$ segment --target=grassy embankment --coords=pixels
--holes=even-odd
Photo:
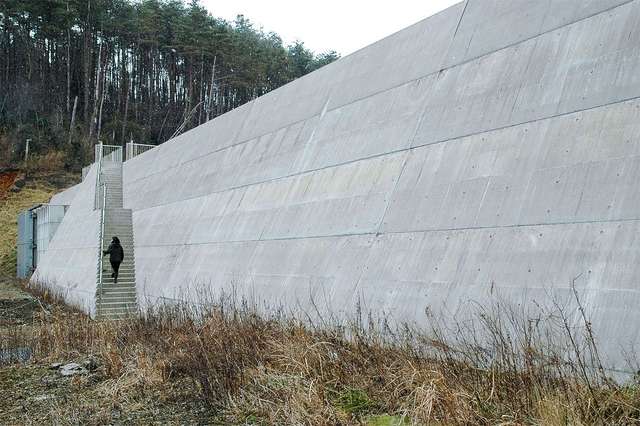
[[[34,159],[25,170],[16,173],[12,172],[0,176],[0,276],[15,276],[16,262],[17,217],[20,212],[34,205],[47,202],[53,194],[79,181],[79,176],[62,171],[61,160],[56,152],[45,157]],[[12,192],[8,190],[13,182],[13,178],[24,174],[26,175],[24,187],[18,192]]]

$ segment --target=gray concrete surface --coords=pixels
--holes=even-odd
[[[124,168],[124,207],[133,210],[138,301],[145,306],[169,299],[203,300],[201,291],[216,294],[230,288],[265,305],[282,305],[297,314],[319,309],[343,317],[353,315],[357,305],[395,320],[427,324],[426,306],[452,315],[466,312],[469,302],[485,303],[497,294],[517,305],[542,304],[571,297],[573,280],[592,318],[608,368],[626,369],[624,354],[638,343],[640,256],[640,200],[637,184],[640,172],[640,1],[581,1],[469,0],[424,20],[128,161]],[[80,185],[53,244],[77,257],[91,243],[76,224],[95,228],[95,214],[83,207],[83,200],[93,200],[92,185]],[[86,277],[66,260],[53,259],[39,268],[37,276],[80,289]]]

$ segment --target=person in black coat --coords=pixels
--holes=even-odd
[[[114,236],[108,248],[104,253],[105,255],[108,254],[110,255],[110,263],[113,269],[112,278],[114,278],[114,283],[117,283],[119,267],[124,258],[124,251],[122,246],[118,237]]]

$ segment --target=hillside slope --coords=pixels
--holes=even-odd
[[[1,237],[0,242],[0,276],[15,276],[16,268],[17,222],[17,217],[20,212],[36,204],[47,202],[54,193],[73,184],[78,180],[78,176],[64,172],[36,172],[25,179],[24,187],[18,192],[13,192],[9,190],[13,185],[14,181],[21,175],[17,171],[0,173],[0,233]]]

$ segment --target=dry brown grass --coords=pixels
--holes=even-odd
[[[45,154],[31,156],[25,165],[25,170],[29,173],[42,173],[61,172],[64,170],[67,154],[61,151],[52,150]]]
[[[106,379],[99,385],[113,400],[136,400],[136,396],[153,392],[158,395],[177,384],[188,390],[184,398],[202,401],[219,415],[220,423],[337,425],[354,424],[390,425],[395,424],[527,424],[570,425],[591,424],[637,424],[640,420],[640,394],[636,385],[618,385],[602,375],[589,347],[593,342],[587,329],[573,330],[572,341],[579,342],[581,350],[572,354],[570,346],[551,346],[549,338],[556,341],[565,328],[562,313],[544,320],[556,326],[540,331],[500,304],[478,312],[474,333],[456,333],[454,338],[442,337],[449,333],[438,325],[427,332],[410,328],[392,329],[367,322],[365,326],[349,325],[318,330],[281,316],[265,317],[245,305],[219,303],[197,316],[186,306],[165,307],[142,318],[124,321],[96,322],[81,314],[50,305],[27,331],[16,332],[14,345],[32,347],[37,360],[48,361],[94,357],[100,360]],[[580,373],[586,366],[591,372],[584,377]]]
[[[0,235],[3,235],[0,239],[0,275],[9,275],[14,276],[16,268],[17,222],[17,218],[19,213],[37,204],[47,202],[55,192],[55,188],[44,184],[36,186],[27,186],[18,193],[8,193],[5,199],[0,199]]]

